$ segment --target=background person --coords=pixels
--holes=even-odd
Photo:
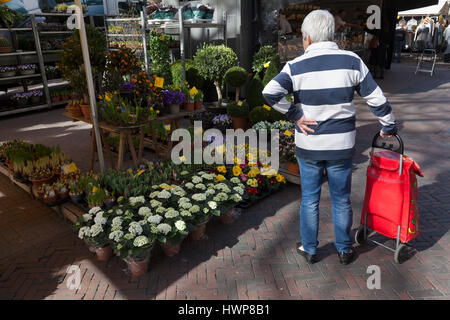
[[[301,173],[302,198],[300,212],[300,223],[301,243],[297,243],[297,252],[310,263],[315,262],[318,243],[319,206],[323,174],[326,169],[331,197],[336,249],[341,263],[347,264],[354,258],[353,239],[350,234],[353,214],[350,198],[351,191],[352,161],[355,146],[356,126],[356,114],[353,101],[355,89],[367,102],[371,110],[378,118],[382,126],[380,134],[384,137],[394,134],[396,130],[396,122],[389,103],[372,77],[367,67],[358,55],[352,52],[341,50],[333,40],[335,23],[332,15],[326,10],[314,10],[306,16],[301,28],[303,37],[304,54],[287,63],[279,74],[267,84],[263,91],[265,99],[269,105],[296,122],[295,135],[296,153]],[[285,94],[294,95],[294,105],[286,99]]]
[[[406,38],[406,23],[403,19],[398,25],[395,31],[395,37],[394,46],[395,50],[394,55],[396,52],[397,56],[397,62],[400,63],[401,61],[401,54],[405,44]]]

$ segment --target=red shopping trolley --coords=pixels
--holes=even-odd
[[[373,139],[369,165],[366,172],[367,180],[363,208],[361,216],[361,225],[355,235],[355,243],[362,244],[368,240],[394,252],[394,259],[396,263],[403,263],[406,249],[410,241],[420,236],[419,212],[417,204],[417,198],[418,188],[416,175],[423,176],[419,165],[412,159],[404,155],[404,147],[403,142],[399,135],[394,135],[395,139],[381,139],[379,132]],[[391,248],[379,242],[368,238],[369,230],[396,240],[395,248]],[[375,153],[375,149],[383,149]]]

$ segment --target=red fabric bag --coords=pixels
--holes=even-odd
[[[400,241],[405,244],[420,235],[419,212],[417,204],[418,187],[416,175],[423,176],[419,165],[413,160],[407,156],[403,156],[402,172],[400,176],[400,154],[390,151],[383,151],[373,153],[371,164],[367,169],[367,179],[363,209],[361,217],[361,225],[363,225],[367,216],[367,227],[374,231],[390,238],[397,238],[398,226],[401,226],[400,235]]]

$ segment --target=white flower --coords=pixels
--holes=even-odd
[[[138,221],[138,223],[142,226],[147,224],[147,220],[145,218],[142,220]]]
[[[171,197],[171,192],[170,192],[166,190],[162,190],[160,193],[159,191],[158,198],[163,199],[167,199]]]
[[[231,191],[228,186],[224,183],[220,183],[216,185],[215,184],[215,189],[223,192],[228,193]]]
[[[100,211],[101,211],[103,210],[99,207],[94,207],[89,210],[89,214],[95,214]]]
[[[170,225],[165,223],[161,223],[163,224],[159,224],[157,227],[158,232],[163,233],[161,234],[167,235],[172,229]]]
[[[183,198],[180,198],[178,202],[179,204],[184,203],[189,203],[190,201],[190,199],[186,197],[181,197]]]
[[[201,175],[202,178],[206,180],[210,181],[214,180],[215,176],[215,174],[205,174]]]
[[[186,192],[181,188],[175,188],[177,189],[172,189],[172,192],[174,195],[182,197],[186,195]]]
[[[118,215],[122,215],[123,214],[123,210],[121,209],[117,209],[115,213]]]
[[[192,182],[195,184],[201,183],[203,182],[202,178],[201,178],[197,176],[193,176],[192,178]]]
[[[155,185],[154,184],[151,188],[154,190],[159,189],[159,186]]]
[[[123,236],[123,231],[119,230],[114,230],[116,231],[112,231],[109,235],[109,239],[115,241],[115,242],[119,242]]]
[[[159,191],[155,191],[151,193],[150,193],[149,197],[153,199],[154,198],[155,198],[159,195]]]
[[[184,221],[183,220],[179,220],[175,222],[175,226],[178,230],[182,231],[186,229],[186,225]]]
[[[117,226],[121,226],[121,225],[123,221],[121,217],[117,217],[113,218],[112,222],[112,226],[114,227]]]
[[[179,204],[179,206],[180,208],[188,210],[189,209],[193,206],[192,205],[190,202],[183,202]]]
[[[122,229],[122,227],[120,226],[111,226],[111,231],[123,230]]]
[[[241,182],[239,178],[235,177],[234,177],[230,179],[230,182],[234,184],[240,184],[240,182]]]
[[[198,201],[205,201],[206,199],[206,198],[205,194],[194,194],[192,197],[193,200]]]
[[[151,207],[153,208],[161,206],[162,204],[160,201],[156,200],[151,200],[150,203]]]
[[[172,208],[168,208],[165,214],[165,217],[168,219],[174,218],[179,216],[179,212]]]
[[[203,211],[205,214],[209,212],[209,209],[205,207],[203,210]]]
[[[129,232],[134,235],[140,235],[143,231],[142,226],[137,222],[131,222],[128,229]]]
[[[233,201],[237,203],[241,201],[242,201],[242,199],[241,195],[237,194],[234,194],[229,198]]]
[[[158,207],[155,211],[157,214],[161,214],[165,212],[166,210],[166,208],[165,208],[161,206],[162,207]]]
[[[148,238],[147,237],[142,235],[143,236],[139,236],[134,239],[133,244],[136,247],[141,247],[145,245],[150,243]]]
[[[189,182],[185,184],[185,187],[190,190],[194,188],[194,184],[190,182]]]
[[[163,218],[162,216],[158,215],[154,215],[149,217],[148,217],[147,221],[150,223],[156,224],[156,225],[160,224],[160,223]]]
[[[95,237],[96,236],[102,232],[103,232],[103,227],[99,224],[95,224],[93,225],[92,225],[90,230],[91,236],[91,237]]]
[[[211,189],[206,190],[205,194],[206,194],[207,197],[215,194],[215,190],[211,188]]]
[[[146,207],[142,207],[138,210],[138,214],[141,216],[145,216],[149,214],[151,214],[151,212],[150,208]]]
[[[183,171],[179,174],[181,175],[185,176],[183,175],[187,175],[190,173],[187,171]]]
[[[244,193],[244,189],[239,186],[237,186],[232,189],[237,193],[242,196]]]
[[[94,219],[95,224],[102,225],[102,224],[106,224],[107,220],[107,218],[103,217],[103,213],[105,212],[101,211],[100,212],[99,211]]]
[[[81,228],[80,228],[78,233],[78,237],[81,239],[85,238],[86,237],[90,237],[91,234],[90,229],[90,228],[86,226]]]
[[[181,216],[186,217],[190,217],[192,216],[190,212],[187,210],[181,210],[180,213]]]
[[[190,213],[196,213],[200,211],[200,207],[197,205],[193,205],[189,210]]]
[[[223,202],[228,200],[228,195],[226,193],[222,192],[220,193],[218,193],[213,199],[214,201],[219,202]]]
[[[129,200],[130,204],[133,206],[140,204],[146,203],[145,202],[145,198],[144,196],[141,196],[137,197],[130,197]]]
[[[92,214],[84,214],[83,217],[83,221],[86,222],[90,221],[92,218]]]
[[[217,208],[217,203],[214,201],[209,201],[208,204],[209,207],[214,210],[215,209]]]
[[[195,185],[195,188],[199,190],[203,190],[202,191],[206,190],[206,186],[204,184],[200,183],[200,184]]]

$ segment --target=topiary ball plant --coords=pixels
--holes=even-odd
[[[229,85],[236,88],[236,101],[240,100],[239,99],[240,89],[247,81],[248,75],[247,71],[243,68],[242,67],[234,66],[235,67],[231,67],[225,74],[224,77],[224,81]]]
[[[249,85],[247,97],[247,101],[249,105],[250,110],[258,106],[262,106],[262,105],[266,104],[266,102],[262,94],[262,92],[264,88],[264,86],[261,80],[257,74],[251,81]]]
[[[221,85],[223,82],[223,77],[227,70],[236,65],[238,58],[235,52],[230,48],[224,45],[215,45],[205,44],[198,49],[194,57],[194,62],[199,74],[203,79],[213,81],[218,95],[218,107],[221,107],[222,103],[222,96]]]

